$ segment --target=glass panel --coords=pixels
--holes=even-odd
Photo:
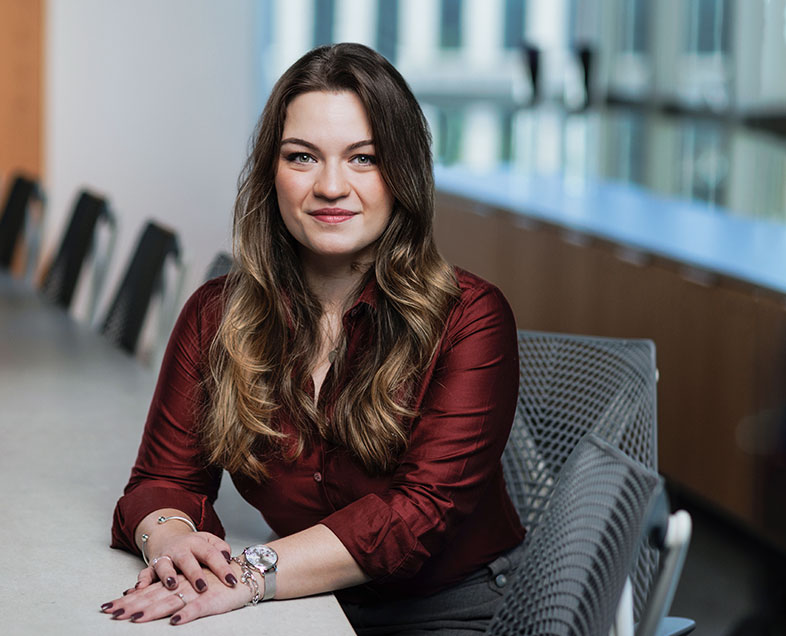
[[[333,37],[335,14],[335,0],[315,0],[314,7],[313,42],[314,46],[317,46],[332,43]]]
[[[377,16],[377,51],[386,57],[390,61],[395,63],[396,57],[396,48],[398,33],[399,0],[379,0]]]
[[[461,33],[462,27],[461,11],[462,7],[462,0],[441,0],[441,20],[440,43],[441,47],[449,49],[459,48],[462,43]]]
[[[625,52],[646,53],[649,49],[649,14],[651,6],[647,0],[627,0],[622,3],[621,20],[622,30],[620,42],[620,50]]]
[[[504,29],[504,46],[509,49],[520,47],[524,37],[525,17],[525,0],[505,0]]]
[[[685,7],[689,10],[686,50],[704,54],[728,52],[729,48],[730,14],[730,0],[694,0]]]

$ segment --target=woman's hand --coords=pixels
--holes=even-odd
[[[170,530],[160,527],[150,534],[147,546],[148,555],[150,559],[150,564],[139,573],[136,590],[144,589],[157,580],[161,581],[164,587],[173,590],[178,586],[177,577],[180,572],[198,593],[205,592],[209,586],[204,574],[206,568],[222,583],[221,587],[235,587],[238,579],[230,564],[230,546],[217,536],[207,532],[189,532],[173,526]]]
[[[101,610],[117,619],[129,619],[134,622],[146,622],[171,616],[170,623],[175,624],[183,624],[204,616],[223,613],[242,607],[251,600],[251,589],[246,585],[238,585],[231,587],[222,584],[211,570],[202,569],[198,577],[204,579],[206,584],[205,590],[200,593],[181,575],[176,575],[175,588],[170,590],[159,581],[130,591],[125,595],[102,605]],[[238,564],[233,561],[229,567],[234,577],[239,578],[242,572]],[[261,592],[265,586],[260,576],[256,576]]]

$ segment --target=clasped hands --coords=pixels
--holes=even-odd
[[[139,572],[137,583],[120,597],[102,605],[100,610],[116,619],[128,619],[134,622],[146,622],[171,616],[170,624],[184,624],[203,616],[227,612],[243,606],[250,601],[252,594],[250,587],[239,582],[242,572],[239,564],[231,560],[231,548],[225,541],[208,532],[186,532],[182,531],[151,536],[147,546],[150,564]],[[262,575],[256,575],[260,593],[265,589]]]

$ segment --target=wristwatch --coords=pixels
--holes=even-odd
[[[264,595],[262,599],[264,601],[274,598],[276,590],[276,577],[278,556],[275,550],[263,544],[246,547],[243,551],[243,554],[246,562],[249,566],[261,573],[265,584]]]

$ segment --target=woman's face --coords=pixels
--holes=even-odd
[[[303,248],[302,257],[339,258],[355,263],[372,260],[375,243],[387,225],[393,208],[393,198],[382,178],[377,164],[370,124],[364,106],[353,92],[308,92],[294,98],[287,109],[275,181],[279,208],[286,227]]]

